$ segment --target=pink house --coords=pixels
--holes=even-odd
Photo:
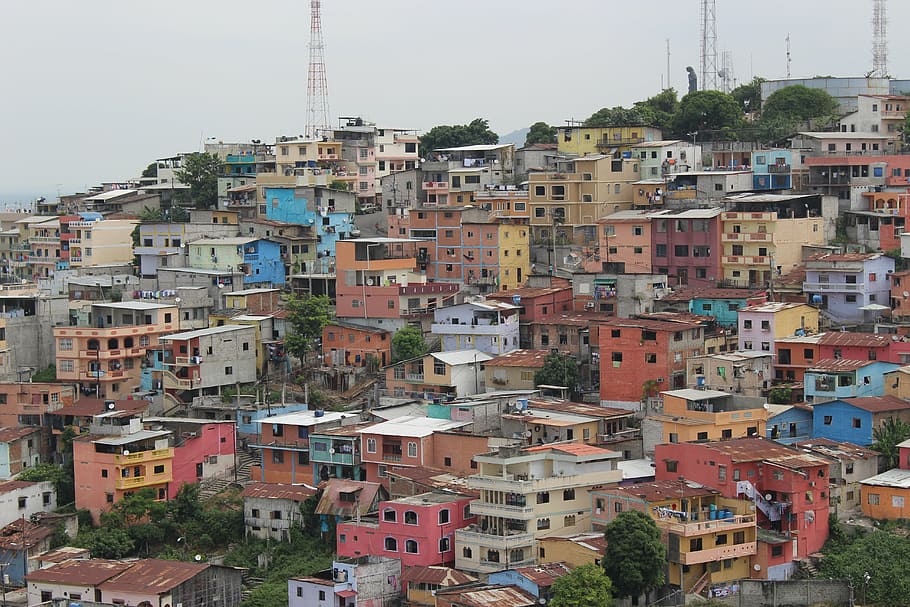
[[[598,240],[598,254],[593,265],[586,265],[587,270],[593,272],[619,272],[629,274],[641,273],[650,274],[652,270],[651,229],[651,219],[652,211],[628,210],[614,213],[599,221]]]
[[[162,427],[172,432],[175,446],[172,473],[173,479],[168,488],[168,498],[173,499],[184,483],[193,483],[212,478],[227,477],[232,474],[235,463],[235,421],[182,418],[146,418],[142,421],[146,427]]]
[[[469,425],[469,421],[452,421],[443,419],[409,416],[404,416],[376,424],[360,431],[361,437],[361,463],[366,472],[366,481],[382,483],[388,476],[388,468],[393,467],[434,467],[434,433],[452,430]]]
[[[400,559],[403,566],[424,566],[455,563],[454,531],[477,521],[475,517],[470,515],[471,497],[451,492],[436,491],[379,503],[379,520],[339,523],[336,529],[337,538],[336,549],[340,557],[380,556]]]

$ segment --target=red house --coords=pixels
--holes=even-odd
[[[818,341],[820,359],[840,359],[866,361],[899,362],[891,359],[890,352],[892,341],[889,335],[885,335],[869,333],[833,331],[820,335]]]
[[[438,491],[380,503],[378,520],[351,521],[338,524],[336,528],[337,542],[337,553],[341,557],[381,556],[400,559],[404,566],[454,564],[455,552],[454,531],[477,521],[475,517],[470,515],[469,505],[473,497],[455,493]]]
[[[828,536],[829,494],[829,461],[818,456],[762,438],[745,438],[707,443],[664,444],[655,447],[656,480],[667,480],[684,478],[718,490],[726,497],[750,499],[755,503],[759,527],[768,531],[765,536],[789,542],[793,559],[801,559],[821,549]],[[764,558],[768,562],[784,555],[770,553]],[[773,550],[773,543],[768,543],[769,550]]]
[[[660,391],[686,387],[686,360],[688,356],[702,354],[704,346],[703,330],[698,324],[644,319],[616,319],[605,320],[598,328],[600,388],[601,405],[631,409],[638,408],[647,382],[655,381],[653,395]]]
[[[168,499],[174,499],[182,486],[187,483],[195,483],[205,479],[231,477],[235,463],[235,421],[194,419],[190,418],[143,418],[144,427],[151,429],[163,428],[172,431],[174,438],[174,457],[172,467],[173,482],[168,485]]]

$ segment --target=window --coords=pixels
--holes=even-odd
[[[566,515],[564,518],[564,527],[574,527],[576,523],[576,517],[573,513],[573,515]]]
[[[444,537],[439,540],[439,552],[443,553],[448,552],[451,548],[450,538]]]
[[[153,471],[154,469],[154,474],[164,474],[165,470],[165,466],[163,465],[155,465]]]
[[[19,497],[18,500],[18,505],[19,509],[24,509],[26,506],[26,497]]]
[[[832,423],[833,419],[831,415],[825,415],[823,418],[823,424],[826,425],[832,425]]]
[[[472,558],[472,549],[469,547],[464,547],[463,550],[463,557],[468,559]]]
[[[622,512],[623,508],[621,502],[617,501],[618,502],[614,502],[614,512],[618,513]]]
[[[537,529],[539,530],[550,529],[550,519],[548,518],[537,519]]]
[[[108,478],[108,476],[109,474],[107,469],[102,469],[101,472],[101,477],[104,478]]]
[[[537,502],[538,504],[542,504],[549,503],[550,499],[550,497],[549,492],[541,492],[537,494]]]
[[[862,427],[862,422],[860,418],[852,418],[852,427],[858,429]]]
[[[718,465],[718,482],[726,482],[727,476],[727,469],[725,465]]]
[[[715,545],[726,545],[728,540],[727,535],[725,534],[719,534],[715,536]]]
[[[376,453],[377,444],[375,438],[367,438],[367,449],[366,449],[368,453]]]
[[[224,374],[227,375],[232,375],[233,373],[233,371],[232,366],[226,366],[224,369]]]
[[[409,539],[405,543],[405,553],[416,554],[418,553],[418,545],[417,541]]]
[[[575,491],[574,487],[569,489],[565,489],[563,493],[563,501],[573,501],[575,498]]]
[[[434,375],[446,375],[446,370],[445,365],[442,361],[434,360]]]
[[[407,453],[408,457],[415,458],[417,457],[417,443],[412,441],[413,442],[408,442],[407,449]]]
[[[752,329],[752,320],[747,319],[743,321],[743,329],[749,330]]]
[[[656,244],[655,253],[656,257],[667,257],[667,244]]]
[[[272,457],[273,463],[278,464],[283,464],[284,460],[284,455],[282,451],[274,450],[272,452]]]
[[[73,340],[70,338],[61,338],[58,342],[58,349],[60,350],[71,351],[73,348]]]
[[[398,548],[396,539],[391,537],[386,537],[384,541],[384,547],[386,551],[397,552]]]
[[[706,432],[698,432],[697,435],[697,440],[702,441],[707,441],[708,439],[708,433]]]
[[[404,523],[410,525],[418,525],[418,516],[416,512],[408,510],[404,514]]]
[[[772,545],[771,550],[771,556],[774,557],[779,557],[783,556],[783,546],[781,545]]]
[[[667,473],[668,472],[674,473],[678,471],[678,460],[667,460],[665,463]]]
[[[688,245],[674,245],[674,255],[677,257],[689,257],[689,249]]]
[[[867,497],[867,503],[870,505],[879,505],[880,501],[880,494],[870,493],[869,493]]]
[[[645,362],[649,364],[656,364],[657,362],[657,354],[655,353],[646,353],[645,356]]]
[[[448,524],[450,521],[450,509],[443,509],[439,511],[438,518],[440,525],[444,524]]]

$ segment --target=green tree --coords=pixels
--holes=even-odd
[[[288,314],[287,319],[292,330],[286,335],[285,344],[288,352],[299,359],[304,360],[308,352],[314,349],[317,340],[321,337],[323,328],[332,320],[331,300],[325,295],[316,296],[308,295],[290,295],[286,307]]]
[[[673,118],[679,107],[679,101],[676,90],[672,88],[668,88],[646,100],[634,103],[634,108],[640,112],[643,123],[659,128],[664,132],[667,133],[671,130]]]
[[[698,140],[725,140],[735,137],[736,131],[742,124],[742,113],[740,107],[732,96],[723,92],[710,90],[704,90],[687,94],[680,102],[679,109],[673,119],[673,131],[676,137],[685,138],[696,132]]]
[[[574,390],[578,382],[578,367],[574,358],[569,356],[558,353],[549,353],[544,360],[544,366],[535,373],[535,385],[545,385],[564,386]]]
[[[588,127],[603,127],[630,126],[644,124],[644,117],[642,111],[637,108],[625,108],[621,106],[616,106],[612,108],[604,107],[594,113],[584,121],[583,126]]]
[[[499,142],[499,136],[489,128],[488,119],[477,118],[465,125],[440,125],[434,127],[420,137],[420,154],[425,157],[432,151],[447,148],[483,144],[495,144]]]
[[[424,338],[423,332],[420,327],[411,326],[407,326],[394,333],[391,344],[392,350],[392,361],[396,362],[421,356],[427,353],[428,347]]]
[[[792,404],[792,390],[790,387],[782,386],[773,388],[770,390],[768,402],[774,404]]]
[[[534,144],[552,144],[557,142],[557,128],[544,122],[535,122],[529,129],[524,145],[526,146]]]
[[[36,382],[56,382],[56,365],[51,365],[46,368],[35,372],[31,377],[31,381]]]
[[[72,503],[75,499],[74,486],[74,482],[72,472],[67,467],[46,463],[40,463],[26,469],[16,477],[19,480],[35,482],[49,481],[53,483],[57,496],[57,502],[60,506]]]
[[[602,568],[592,564],[587,564],[576,568],[572,572],[557,579],[551,587],[552,597],[549,607],[587,607],[591,606],[604,607],[613,607],[613,590],[611,582]]]
[[[761,84],[766,80],[760,77],[754,77],[750,82],[742,84],[731,91],[731,95],[739,105],[743,113],[761,112]]]
[[[189,154],[184,158],[182,168],[175,171],[176,178],[182,183],[189,186],[189,190],[181,190],[177,192],[177,197],[181,202],[190,203],[198,209],[216,208],[218,200],[218,177],[222,171],[222,162],[217,155],[203,152]]]
[[[847,542],[826,544],[820,570],[822,577],[832,579],[850,579],[855,589],[855,597],[864,604],[873,604],[879,607],[897,607],[907,605],[907,597],[910,597],[910,578],[906,574],[906,568],[910,560],[910,539],[886,530],[875,530],[863,536]],[[868,584],[863,578],[868,573]]]
[[[666,549],[661,539],[661,533],[653,519],[646,514],[632,509],[618,514],[606,528],[605,535],[607,546],[603,561],[605,572],[612,582],[618,597],[636,597],[649,592],[663,583],[666,564]]]
[[[131,555],[135,548],[135,543],[128,532],[118,527],[101,527],[84,536],[80,532],[80,538],[75,542],[83,547],[88,548],[93,558],[119,559]]]
[[[157,177],[158,169],[157,162],[152,162],[142,171],[141,177],[148,178]]]
[[[836,100],[824,90],[806,87],[802,85],[791,85],[778,90],[771,94],[764,102],[762,109],[762,118],[768,120],[783,119],[795,123],[803,122],[813,119],[830,117],[837,109],[838,105]]]
[[[885,460],[885,469],[889,469],[898,467],[899,459],[899,453],[898,444],[910,438],[910,424],[900,419],[896,419],[893,417],[888,417],[881,425],[873,429],[873,441],[872,448],[882,454]]]

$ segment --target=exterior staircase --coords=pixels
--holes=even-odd
[[[706,569],[705,573],[697,580],[690,590],[688,594],[701,594],[708,585],[710,581],[710,569]]]
[[[777,521],[781,520],[781,514],[778,508],[764,497],[750,481],[737,481],[736,485],[737,489],[737,494],[744,494],[767,516],[770,521]]]
[[[239,450],[236,455],[237,457],[237,482],[244,485],[250,482],[250,466],[260,462],[259,451],[253,451]]]
[[[199,495],[201,500],[207,500],[228,488],[232,484],[232,480],[227,478],[213,478],[211,479],[204,479],[200,484],[200,490]]]

